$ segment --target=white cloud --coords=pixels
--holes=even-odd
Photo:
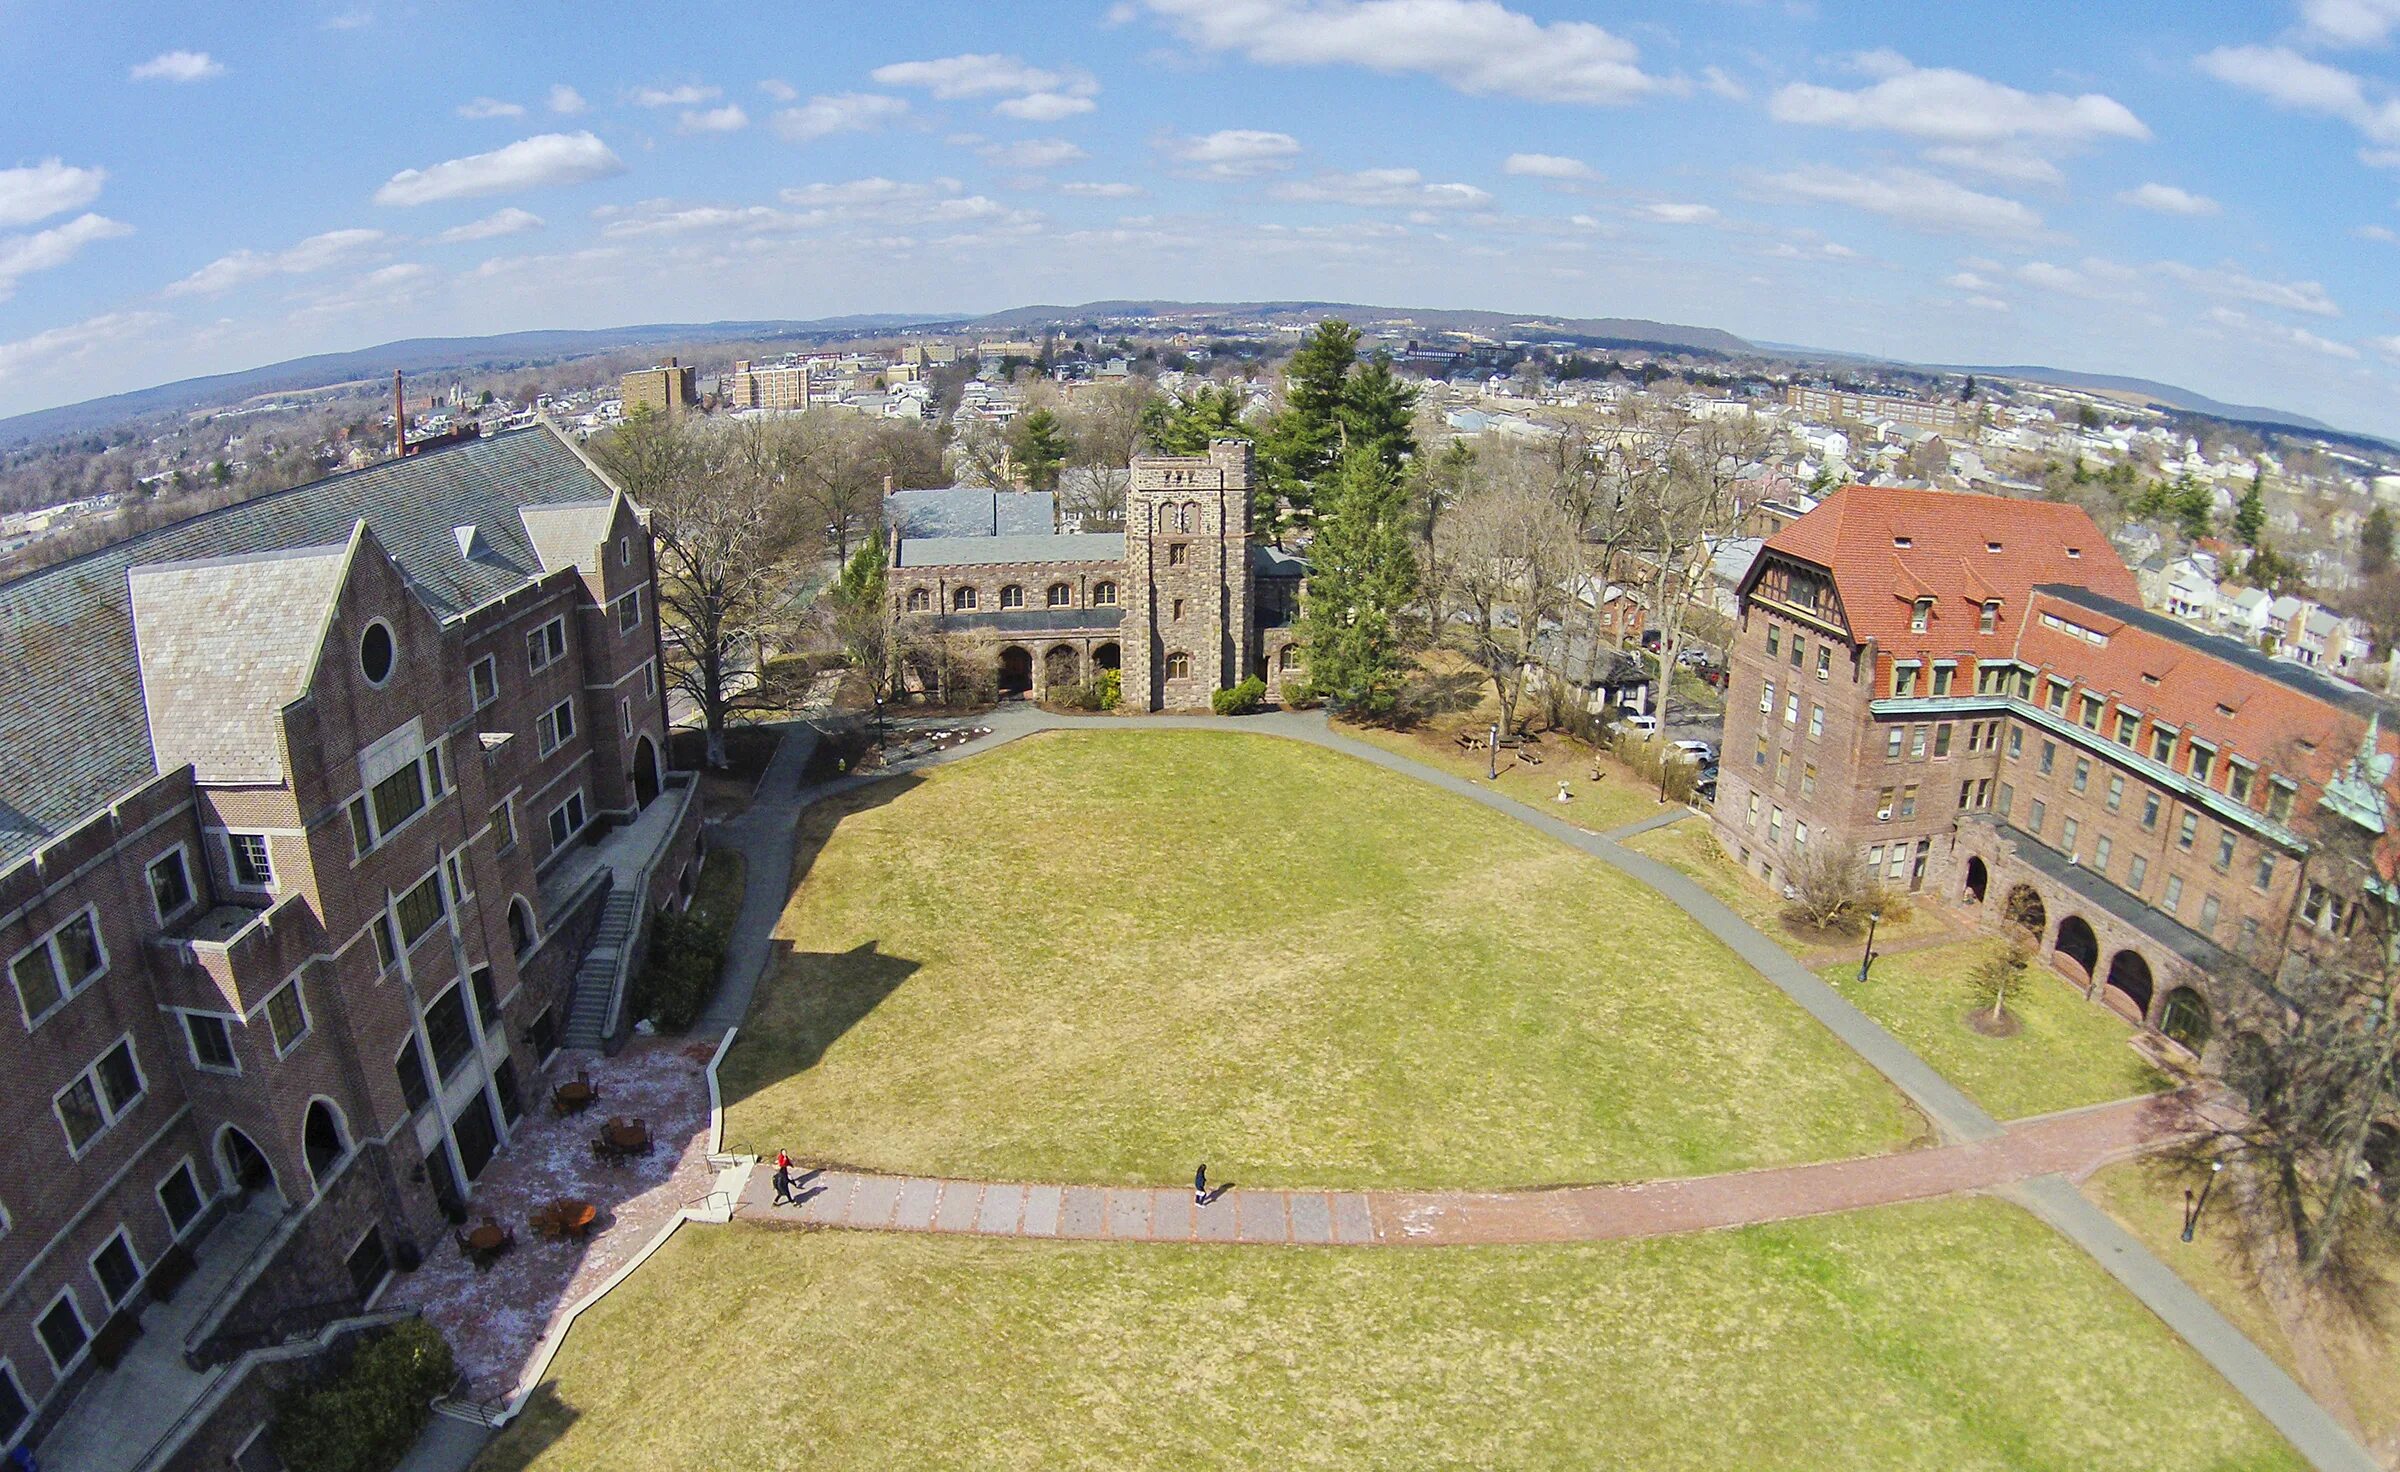
[[[2298,327],[2254,316],[2231,308],[2220,307],[2210,310],[2209,319],[2237,332],[2299,348],[2309,352],[2346,361],[2356,361],[2362,356],[2357,348]]]
[[[1872,176],[1821,165],[1810,165],[1770,177],[1766,185],[1787,197],[1843,205],[1881,215],[1917,229],[1935,233],[2024,238],[2040,233],[2042,216],[2019,201],[1967,189],[1947,179],[1913,170],[1893,169]]]
[[[55,156],[32,166],[0,169],[0,227],[24,225],[88,204],[99,196],[107,174],[103,168],[68,166]]]
[[[1068,80],[1063,74],[1032,66],[1017,57],[997,54],[965,54],[939,59],[893,63],[873,69],[870,79],[883,86],[924,88],[937,98],[948,100],[1004,93],[1029,93],[1055,90]]]
[[[173,50],[131,67],[129,75],[134,80],[160,80],[178,83],[190,83],[222,75],[225,68],[205,52]]]
[[[587,110],[588,104],[580,92],[573,87],[562,83],[552,85],[547,96],[547,105],[552,112],[561,115],[577,115]]]
[[[1136,198],[1147,192],[1139,186],[1130,183],[1107,181],[1070,181],[1060,185],[1060,193],[1070,196],[1109,199]]]
[[[766,79],[758,83],[758,89],[772,100],[784,103],[796,101],[800,95],[797,88],[786,82],[779,79]]]
[[[1157,145],[1169,158],[1200,177],[1221,180],[1245,178],[1290,167],[1290,160],[1301,152],[1301,146],[1290,134],[1252,129],[1227,129],[1196,137],[1168,137]]]
[[[313,235],[280,252],[260,252],[244,249],[227,254],[163,289],[162,296],[175,297],[190,295],[215,296],[276,275],[307,275],[351,261],[386,241],[385,233],[375,229],[353,228]]]
[[[498,193],[575,184],[619,174],[626,169],[621,159],[591,132],[537,135],[493,151],[450,160],[424,169],[405,169],[392,176],[373,196],[377,204],[411,206]]]
[[[1587,163],[1573,157],[1536,153],[1516,153],[1508,156],[1502,167],[1507,175],[1566,180],[1587,180],[1596,175]]]
[[[371,12],[361,9],[338,13],[328,17],[320,23],[319,29],[336,32],[363,29],[374,23]]]
[[[2386,244],[2400,243],[2400,234],[2387,227],[2373,224],[2357,227],[2353,234],[2359,238]]]
[[[164,314],[150,311],[108,313],[72,325],[51,329],[14,342],[0,343],[0,382],[35,372],[52,373],[81,361],[97,347],[149,337],[169,320]]]
[[[444,230],[434,237],[437,244],[448,244],[486,240],[541,229],[545,223],[540,217],[520,208],[507,207],[481,219]]]
[[[726,133],[740,131],[749,125],[749,116],[738,104],[729,103],[720,107],[703,111],[688,111],[682,114],[679,123],[679,131],[687,133]]]
[[[961,186],[956,179],[940,178],[924,183],[896,181],[880,175],[833,183],[817,183],[785,189],[780,194],[785,203],[808,209],[848,209],[862,207],[879,207],[957,194]]]
[[[637,105],[647,108],[663,108],[672,107],[687,108],[714,101],[721,96],[721,89],[714,86],[695,84],[684,84],[669,88],[643,87],[635,89],[629,97]]]
[[[19,278],[67,264],[90,243],[131,234],[133,227],[94,213],[86,213],[59,225],[27,235],[0,237],[0,300],[11,295]]]
[[[981,156],[998,166],[1033,172],[1041,171],[1088,158],[1088,153],[1076,144],[1063,139],[1051,138],[986,144],[976,149]]]
[[[1097,105],[1089,96],[1077,96],[1051,91],[1042,91],[1000,101],[992,110],[997,114],[1021,121],[1052,122],[1093,111]]]
[[[2310,59],[2284,47],[2239,46],[2218,48],[2198,57],[2195,65],[2212,77],[2289,109],[2337,118],[2352,125],[2372,142],[2387,145],[2400,144],[2400,100],[2370,101],[2363,80],[2353,73]]]
[[[1650,220],[1662,223],[1681,225],[1713,223],[1722,217],[1714,207],[1696,203],[1656,202],[1641,207],[1638,213]]]
[[[2232,267],[2198,268],[2179,262],[2160,262],[2160,269],[2177,280],[2204,294],[2324,317],[2339,317],[2340,311],[2321,284],[2313,281],[2283,282],[2262,279]]]
[[[2064,176],[2056,164],[2022,144],[1997,143],[1993,144],[1951,144],[1927,148],[1924,155],[1928,162],[2014,183],[2050,186],[2063,185]]]
[[[1947,143],[1973,144],[2023,139],[2068,143],[2106,137],[2149,139],[2151,131],[2126,107],[2103,94],[2034,94],[1951,68],[1920,68],[1887,51],[1859,59],[1880,78],[1862,90],[1848,91],[1807,83],[1791,83],[1775,93],[1769,104],[1770,115],[1783,122],[1891,132]]]
[[[457,108],[457,114],[463,118],[473,120],[522,117],[526,110],[521,104],[479,96]]]
[[[1995,283],[1972,271],[1963,271],[1945,278],[1944,284],[1962,291],[1987,293],[1996,289]]]
[[[2400,0],[2301,0],[2300,10],[2309,38],[2326,45],[2354,47],[2377,46],[2386,43],[2395,27],[2400,27]]]
[[[1418,170],[1411,168],[1381,168],[1347,172],[1324,172],[1309,180],[1280,183],[1273,191],[1278,198],[1299,202],[1331,203],[1370,208],[1455,208],[1486,204],[1491,196],[1480,188],[1462,183],[1426,183]]]
[[[2218,214],[2222,206],[2214,199],[2187,191],[2179,187],[2156,182],[2147,182],[2135,189],[2121,193],[2116,197],[2121,203],[2160,213],[2188,216],[2204,216]]]
[[[2396,362],[2400,362],[2400,336],[2379,336],[2368,340],[2373,346]]]
[[[1713,94],[1730,101],[1747,101],[1750,95],[1747,88],[1720,68],[1715,66],[1706,66],[1701,69],[1702,84]]]
[[[2007,313],[2012,310],[2009,304],[2004,300],[1986,295],[1973,295],[1965,298],[1965,304],[1976,309],[1996,313]]]
[[[872,93],[846,93],[814,96],[801,105],[776,112],[771,123],[780,138],[793,143],[804,143],[838,133],[875,131],[908,113],[908,103],[903,99]]]
[[[1144,0],[1185,41],[1207,50],[1236,52],[1259,64],[1285,66],[1356,65],[1387,74],[1426,74],[1468,94],[1510,96],[1545,102],[1614,105],[1682,88],[1682,83],[1643,72],[1636,45],[1598,26],[1581,20],[1543,23],[1493,0]]]
[[[601,233],[609,238],[628,238],[726,232],[790,227],[798,223],[794,218],[769,206],[728,207],[714,206],[677,206],[671,201],[652,199],[624,211],[611,210]]]

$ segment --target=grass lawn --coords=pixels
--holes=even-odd
[[[706,732],[695,728],[683,728],[670,732],[669,762],[677,768],[698,771],[700,792],[706,817],[735,816],[749,808],[758,782],[779,744],[781,733],[771,728],[753,725],[728,725],[725,735],[729,766],[717,769],[706,765]]]
[[[1490,752],[1459,749],[1454,736],[1466,726],[1443,720],[1404,731],[1336,722],[1336,734],[1389,750],[1541,808],[1564,821],[1599,833],[1679,808],[1662,808],[1653,789],[1612,754],[1600,753],[1559,733],[1546,734],[1533,750],[1542,758],[1538,764],[1523,763],[1512,749],[1501,751],[1497,781],[1490,778]],[[1563,805],[1554,802],[1559,780],[1569,780],[1576,801]],[[1604,777],[1597,783],[1590,780],[1596,762]]]
[[[1855,960],[1826,968],[1822,974],[1848,998],[1999,1119],[2020,1118],[2166,1090],[2176,1083],[2132,1050],[2130,1026],[2036,963],[2006,1003],[2022,1027],[2014,1037],[1987,1037],[1970,1029],[1962,1018],[1978,1005],[1970,979],[1974,967],[2000,944],[1996,940],[1979,938],[1878,958],[1864,987],[1857,982]]]
[[[738,913],[744,896],[747,858],[737,849],[719,848],[707,854],[695,886],[691,910],[704,921],[729,928]]]
[[[2289,1372],[2295,1369],[2294,1356],[2276,1315],[2257,1286],[2257,1276],[2223,1191],[2214,1192],[2192,1243],[2180,1241],[2185,1189],[2200,1187],[2199,1175],[2184,1163],[2156,1157],[2125,1162],[2097,1172],[2084,1187],[2087,1194]],[[2400,1382],[2400,1304],[2390,1290],[2400,1286],[2400,1243],[2387,1234],[2375,1239],[2369,1253],[2387,1288],[2364,1320],[2350,1313],[2318,1313],[2317,1331],[2369,1439],[2381,1443],[2400,1433],[2400,1400],[2392,1392]]]
[[[1601,864],[1497,814],[1370,764],[1297,742],[1227,732],[1052,732],[811,810],[799,834],[804,877],[776,932],[784,947],[726,1064],[728,1148],[898,1171],[1103,1184],[1184,1180],[1203,1158],[1225,1179],[1252,1184],[1487,1186],[1672,1176],[1883,1151],[1917,1137],[1918,1120],[1886,1082],[1665,900]]]
[[[1786,927],[1781,918],[1786,903],[1757,876],[1743,873],[1717,844],[1707,818],[1695,814],[1668,826],[1633,836],[1623,842],[1626,848],[1660,861],[1686,875],[1757,929],[1796,956],[1804,958],[1835,948],[1863,949],[1864,937],[1828,939],[1814,932],[1803,934]],[[1879,926],[1876,938],[1879,947],[1940,934],[1949,929],[1949,922],[1928,906],[1912,906],[1908,918]]]
[[[738,1227],[684,1229],[649,1264],[579,1321],[537,1399],[485,1454],[481,1472],[892,1467],[1417,1467],[2119,1469],[2290,1469],[2303,1464],[2205,1365],[2086,1257],[2016,1208],[1988,1199],[1957,1199],[1758,1228],[1633,1243],[1527,1248],[1259,1249],[1044,1243]]]

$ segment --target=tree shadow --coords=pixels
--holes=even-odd
[[[1474,671],[1420,672],[1410,679],[1402,691],[1392,718],[1393,727],[1403,730],[1416,729],[1445,715],[1453,715],[1475,709],[1482,699],[1485,679]]]

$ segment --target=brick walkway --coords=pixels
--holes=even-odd
[[[2189,1129],[2192,1117],[2184,1095],[2132,1100],[2021,1123],[1995,1138],[1878,1156],[1686,1179],[1503,1192],[1232,1190],[1197,1208],[1189,1188],[1066,1186],[876,1175],[837,1170],[797,1170],[800,1205],[775,1206],[771,1170],[754,1171],[736,1214],[751,1220],[798,1226],[988,1236],[1126,1241],[1358,1246],[1496,1244],[1620,1240],[1738,1226],[2000,1188],[2052,1173],[2078,1178],[2115,1159],[2156,1147]]]

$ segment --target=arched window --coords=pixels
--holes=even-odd
[[[1191,672],[1191,659],[1188,653],[1178,651],[1168,654],[1166,662],[1166,674],[1169,679],[1181,679],[1188,678]]]
[[[1093,586],[1093,604],[1098,607],[1111,607],[1117,604],[1117,589],[1113,581],[1102,581]]]
[[[348,1155],[349,1147],[339,1112],[326,1100],[318,1099],[309,1104],[304,1123],[304,1154],[309,1171],[321,1188],[334,1168]]]
[[[959,587],[953,591],[952,599],[954,611],[973,611],[978,607],[977,590],[972,587]]]
[[[1298,645],[1286,645],[1280,651],[1278,657],[1278,668],[1287,671],[1299,668]]]
[[[1023,608],[1025,602],[1024,591],[1021,585],[1006,585],[1000,590],[999,606],[1002,610]]]
[[[509,933],[514,955],[521,960],[532,949],[537,938],[536,930],[530,908],[521,897],[512,899],[507,912]]]
[[[1176,532],[1187,533],[1191,530],[1191,506],[1187,503],[1178,505],[1174,508],[1173,525]]]
[[[1050,585],[1047,592],[1047,603],[1049,607],[1055,608],[1071,606],[1072,601],[1072,590],[1068,584],[1062,582]]]
[[[931,595],[929,590],[921,586],[912,588],[907,593],[906,607],[909,612],[922,612],[929,611],[931,606]]]

